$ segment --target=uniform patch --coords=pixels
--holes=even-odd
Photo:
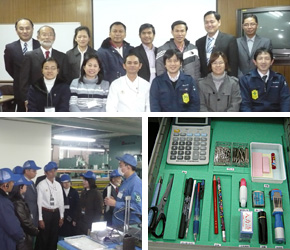
[[[135,201],[138,203],[142,202],[141,201],[141,196],[139,194],[135,193]]]
[[[258,97],[258,91],[256,90],[252,90],[251,94],[252,92],[252,99],[254,100],[258,99],[259,95]]]
[[[182,96],[183,102],[187,104],[189,101],[189,94],[188,93],[184,93]]]

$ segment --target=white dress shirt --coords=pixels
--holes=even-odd
[[[60,214],[60,218],[64,218],[64,204],[63,193],[61,185],[56,181],[54,180],[53,182],[49,181],[46,177],[46,179],[42,180],[37,186],[38,197],[37,198],[38,207],[39,215],[39,220],[43,220],[42,213],[42,207],[49,209],[57,209],[58,207]],[[54,205],[50,205],[50,200],[51,196],[54,200]]]
[[[150,83],[138,76],[133,82],[125,75],[113,81],[110,87],[108,96],[107,100],[106,111],[109,112],[150,112],[149,93],[150,87]]]

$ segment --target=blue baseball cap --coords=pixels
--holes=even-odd
[[[30,185],[34,182],[30,181],[28,181],[24,176],[23,174],[15,174],[20,177],[19,178],[14,184],[14,186],[25,185]]]
[[[3,168],[1,169],[0,170],[0,184],[7,183],[11,181],[16,182],[20,177],[20,176],[13,173],[11,169],[7,168]]]
[[[17,166],[13,169],[13,173],[16,174],[23,174],[23,170],[24,171],[22,167],[21,166]]]
[[[71,180],[70,176],[68,174],[64,174],[60,177],[60,181],[63,182],[70,182]]]
[[[121,176],[118,171],[118,169],[113,170],[110,174],[110,179],[116,177],[121,177]]]
[[[132,166],[132,167],[136,168],[137,164],[137,162],[133,155],[129,154],[125,154],[121,157],[116,157],[117,160],[122,161]]]
[[[23,170],[27,169],[31,169],[38,170],[42,168],[40,166],[39,168],[33,160],[30,160],[26,161],[23,165]]]
[[[92,179],[96,180],[96,175],[91,171],[87,171],[86,173],[79,175],[81,176],[88,179]]]
[[[50,162],[49,163],[45,165],[44,170],[46,172],[47,172],[53,169],[57,170],[58,168],[56,163],[52,161]]]

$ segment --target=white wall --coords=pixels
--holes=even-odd
[[[187,39],[189,40],[194,44],[197,39],[205,35],[206,31],[204,29],[203,16],[206,12],[211,10],[216,11],[216,0],[204,0],[200,1],[184,0],[175,1],[177,0],[149,0],[145,1],[127,0],[123,1],[117,0],[93,0],[93,21],[94,47],[96,50],[100,47],[103,40],[109,36],[109,26],[116,21],[120,21],[126,25],[127,29],[127,36],[125,40],[133,46],[137,46],[141,43],[139,36],[139,26],[145,23],[150,23],[155,27],[156,33],[154,45],[158,47],[162,45],[172,37],[171,32],[171,25],[174,21],[181,20],[185,21],[188,26]]]
[[[51,159],[51,125],[12,121],[4,120],[0,119],[0,153],[1,157],[0,164],[0,168],[4,168],[4,167],[13,169],[16,165],[22,166],[25,161],[30,160],[34,160],[38,166],[43,168]],[[44,174],[43,169],[37,171],[37,176]]]

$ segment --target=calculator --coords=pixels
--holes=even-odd
[[[208,124],[207,119],[202,123],[196,122],[196,118],[186,118],[185,122],[181,122],[185,120],[181,118],[175,118],[175,125],[172,125],[170,140],[167,158],[167,164],[184,165],[205,165],[209,163],[210,139],[211,126],[206,124]],[[199,126],[204,123],[206,125]]]

